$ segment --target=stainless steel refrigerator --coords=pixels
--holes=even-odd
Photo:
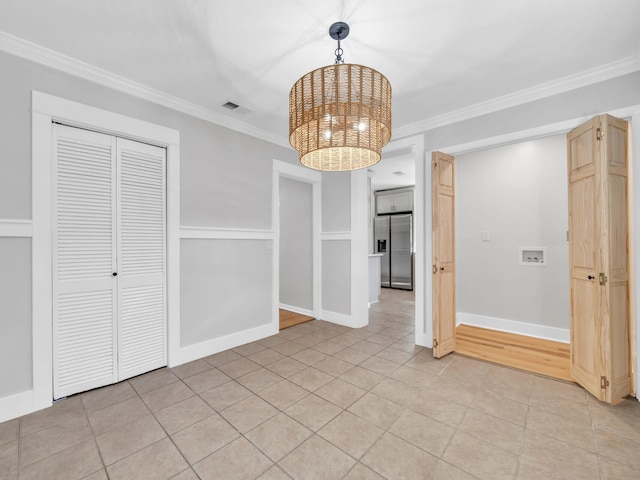
[[[413,249],[412,214],[397,214],[377,216],[374,219],[374,252],[383,254],[381,258],[381,286],[400,289],[413,290]]]

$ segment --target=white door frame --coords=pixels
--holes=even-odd
[[[52,330],[52,227],[53,223],[52,200],[52,122],[59,122],[71,126],[93,130],[167,148],[166,166],[167,184],[167,257],[167,358],[170,366],[180,347],[180,298],[179,221],[180,205],[180,137],[178,131],[165,127],[40,92],[32,91],[32,210],[33,226],[32,249],[32,323],[33,399],[29,412],[52,406],[53,393]]]
[[[640,358],[637,354],[637,347],[640,343],[640,320],[639,311],[636,306],[640,296],[640,208],[634,208],[634,199],[640,198],[640,104],[619,109],[602,112],[631,121],[631,143],[637,147],[631,151],[631,182],[632,256],[633,288],[630,308],[635,327],[635,347],[636,391],[640,383]],[[456,156],[461,154],[544,137],[566,133],[599,113],[592,114],[556,123],[466,143],[435,148],[424,153],[425,163],[419,162],[416,166],[430,163],[432,152],[439,151]],[[422,243],[425,255],[430,259],[431,251],[431,213],[432,203],[430,194],[424,196],[423,218],[425,230],[418,230],[418,236],[422,235]],[[420,183],[420,191],[425,192],[425,185],[431,185],[431,168],[424,170],[422,175],[416,175],[416,192]],[[424,340],[432,339],[433,321],[431,312],[426,310],[424,329],[421,333]],[[423,294],[429,305],[431,304],[431,276],[423,269],[422,283],[426,290]],[[418,320],[418,292],[416,292],[416,344],[432,347],[430,343],[420,343]]]
[[[279,326],[279,320],[280,290],[279,286],[280,270],[280,178],[283,177],[311,184],[312,188],[312,284],[313,297],[312,305],[313,318],[320,319],[321,278],[321,256],[320,241],[321,219],[321,176],[320,172],[289,163],[274,159],[272,177],[272,229],[274,233],[273,254],[273,300],[272,323],[277,333]]]

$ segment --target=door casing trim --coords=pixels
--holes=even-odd
[[[180,227],[180,135],[178,131],[159,125],[36,91],[32,91],[32,221],[33,228],[32,247],[32,401],[30,412],[51,406],[53,402],[52,289],[52,196],[52,167],[51,163],[52,121],[155,145],[166,148],[166,182],[167,248],[166,252],[167,298],[167,359],[170,367],[180,348],[180,284],[180,261],[179,257]]]

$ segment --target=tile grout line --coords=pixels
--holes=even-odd
[[[516,474],[515,477],[517,479],[520,473],[522,466],[522,458],[527,435],[529,421],[529,417],[531,410],[531,399],[532,399],[535,386],[535,382],[532,380],[531,386],[528,397],[527,406],[527,411],[525,417],[524,427],[521,440],[518,454]]]
[[[92,424],[90,420],[82,399],[80,399],[84,410],[87,417],[87,421],[91,430],[93,442],[100,458],[102,465],[102,469],[109,480],[109,476],[107,468],[102,452],[99,447],[97,440],[98,435],[96,435],[95,431]],[[131,387],[136,393],[138,396],[137,390],[136,392],[132,385]],[[104,407],[107,408],[109,407]]]
[[[168,438],[169,436],[165,429],[155,416],[155,412],[151,410],[147,404],[137,390],[129,381],[129,379],[125,380],[130,386],[134,392],[135,392],[136,396],[145,407],[147,409],[148,415],[151,415],[158,424]],[[119,459],[108,466],[112,466],[117,464],[145,449],[154,445],[155,445],[165,439],[163,438],[159,440],[143,447],[130,453],[124,457]],[[108,478],[110,478],[110,476],[101,451],[99,447],[97,448],[104,466],[104,470]],[[119,428],[132,423],[139,420],[145,416],[143,416],[119,426]],[[103,408],[95,411],[99,411],[129,400],[130,399],[126,399],[121,402],[118,402]],[[94,439],[97,446],[97,437],[99,436],[94,434]],[[107,432],[103,432],[103,434],[107,433],[114,430],[108,430]],[[153,389],[149,392],[145,392],[148,393],[154,391]],[[92,429],[91,422],[89,422]],[[179,381],[183,381],[180,378]]]
[[[602,462],[599,446],[596,427],[594,423],[593,412],[590,398],[587,398],[587,404],[589,413],[590,423],[591,428],[593,435],[595,450],[599,473],[600,479],[605,480],[606,478],[606,473],[604,470],[604,466]]]
[[[18,426],[17,449],[17,453],[16,458],[17,456],[16,473],[16,479],[19,480],[21,472],[21,466],[22,444],[22,427],[23,419],[21,416],[18,421]]]
[[[159,420],[156,416],[156,412],[152,411],[149,407],[144,401],[141,396],[136,389],[136,394],[138,394],[140,400],[150,412],[154,419],[162,429],[166,436],[170,441],[176,450],[184,460],[188,467],[177,474],[180,474],[187,470],[192,470],[198,479],[200,478],[193,468],[191,464],[177,445],[176,445],[174,440],[164,426]],[[194,393],[194,395],[200,398],[198,394],[191,389],[183,380],[182,378],[178,377],[178,382],[173,382],[176,383],[181,382]],[[158,443],[164,440],[164,438],[150,445],[143,447],[143,449],[138,450],[132,454],[132,455],[142,450]],[[168,408],[171,406],[176,405],[174,404],[164,408]],[[214,411],[215,413],[215,409],[211,409]],[[188,428],[190,425],[184,428]],[[161,411],[162,409],[157,410]],[[203,401],[205,400],[200,399]],[[150,392],[145,392],[148,393]]]

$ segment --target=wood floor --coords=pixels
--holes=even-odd
[[[313,320],[314,318],[310,316],[304,315],[281,309],[279,311],[279,329],[281,330],[303,323]]]
[[[569,344],[492,330],[460,324],[456,329],[456,353],[540,374],[559,379],[572,381],[570,373],[570,348]]]

